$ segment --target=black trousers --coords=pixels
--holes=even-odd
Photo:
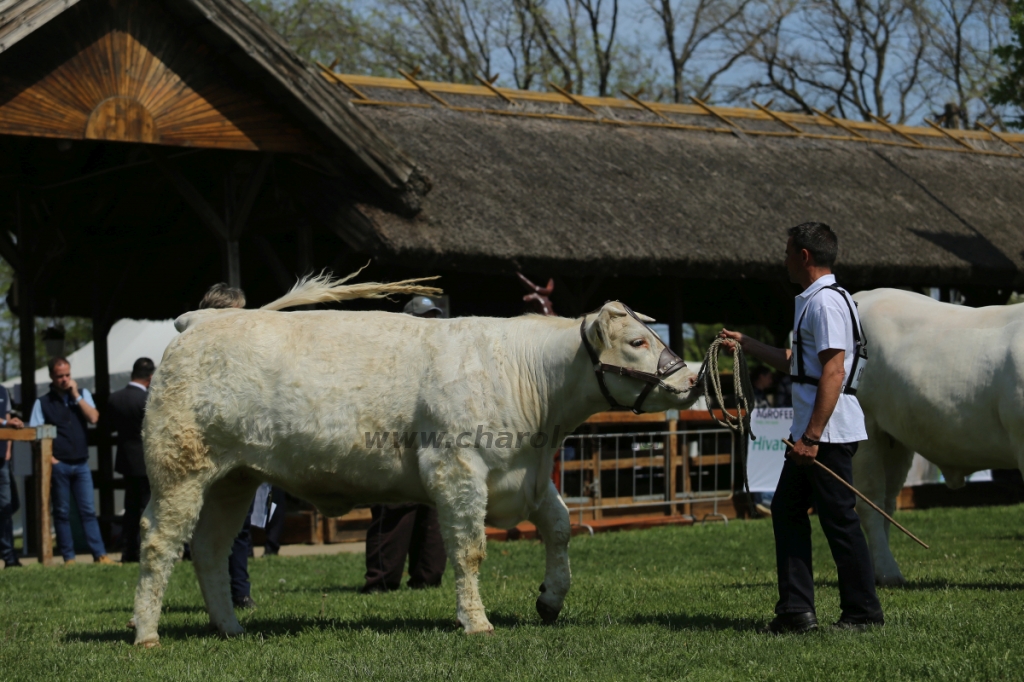
[[[285,518],[287,513],[286,494],[283,489],[274,486],[271,490],[271,502],[276,505],[274,512],[267,521],[265,529],[265,555],[278,555],[280,548],[280,542],[285,526]]]
[[[251,588],[247,567],[249,557],[253,556],[253,546],[251,532],[251,523],[252,505],[251,503],[242,528],[233,541],[232,547],[228,559],[228,565],[232,600],[237,604],[245,597],[250,596]]]
[[[122,536],[124,545],[122,556],[122,563],[138,562],[140,557],[140,522],[142,514],[150,498],[150,486],[147,476],[127,476],[123,479],[125,483],[124,512],[122,519]]]
[[[882,610],[875,591],[875,579],[872,561],[855,507],[856,496],[817,466],[800,466],[786,460],[772,504],[772,518],[776,544],[779,597],[775,610],[777,614],[814,611],[814,593],[810,523],[807,510],[813,505],[816,510],[838,571],[838,581],[842,614],[845,618],[874,620],[882,617]],[[816,459],[852,484],[852,459],[857,449],[857,443],[835,444],[821,443]]]
[[[367,532],[366,549],[366,582],[362,591],[385,590],[399,589],[407,555],[409,560],[409,588],[419,588],[439,586],[445,569],[447,560],[440,532],[436,508],[420,504],[397,504],[393,505],[376,505],[371,508],[372,520]]]

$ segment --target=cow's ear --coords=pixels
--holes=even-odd
[[[607,302],[587,324],[586,333],[591,344],[597,349],[610,348],[610,327],[613,320],[626,315],[625,310],[616,302]]]

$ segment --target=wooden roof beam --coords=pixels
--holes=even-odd
[[[583,102],[579,98],[549,80],[548,85],[553,89],[566,98],[572,103],[584,109],[591,114],[599,119],[602,118],[598,112]]]
[[[694,96],[690,96],[690,99],[699,107],[708,114],[735,129],[740,131],[744,131],[741,127],[729,118],[716,110],[701,100]]]
[[[775,112],[771,110],[767,107],[752,100],[751,102],[756,108],[791,130],[792,131],[803,136],[804,131],[790,122],[785,120]]]
[[[918,147],[925,147],[925,145],[918,140],[901,131],[888,121],[878,116],[869,113],[869,116],[892,132]]]
[[[860,139],[867,140],[871,139],[846,124],[841,120],[815,108],[811,108],[813,112],[829,121],[834,125],[844,130],[850,134]]]
[[[333,71],[330,67],[326,66],[320,61],[314,62],[321,68],[324,74],[332,80],[340,84],[357,96],[360,100],[368,100],[369,98],[363,93],[339,74]]]
[[[1021,154],[1022,150],[1015,145],[1007,138],[1002,134],[995,131],[988,126],[976,120],[977,125],[989,133],[990,136],[1001,141],[1012,149]]]
[[[167,162],[165,151],[160,146],[154,145],[146,146],[156,165],[167,178],[185,201],[198,215],[202,221],[218,239],[226,242],[230,242],[230,233],[227,227],[214,210],[205,199],[183,174]]]
[[[451,105],[445,100],[434,93],[423,84],[417,80],[411,75],[400,69],[399,68],[399,73],[407,80],[414,85],[417,89],[431,98],[446,108],[451,108]]]
[[[493,84],[493,80],[489,81],[483,78],[478,75],[474,74],[474,78],[492,93],[505,101],[506,103],[515,105],[516,103],[513,99],[498,90]],[[493,78],[496,79],[497,75]]]
[[[653,114],[670,123],[673,122],[668,117],[648,104],[639,99],[638,97],[623,90],[619,91],[633,102],[645,110]]]
[[[972,151],[976,152],[980,151],[962,139],[953,135],[948,131],[929,119],[924,119],[927,124],[958,144]]]

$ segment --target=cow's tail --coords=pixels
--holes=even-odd
[[[261,307],[261,309],[275,311],[298,306],[363,298],[383,298],[393,295],[414,295],[429,296],[442,294],[442,290],[436,287],[424,286],[418,283],[438,279],[439,276],[411,279],[390,283],[368,282],[348,285],[344,283],[361,273],[361,269],[343,278],[335,279],[327,272],[302,278],[283,296]]]

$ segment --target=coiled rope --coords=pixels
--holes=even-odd
[[[756,438],[750,427],[750,406],[753,401],[753,392],[747,364],[740,343],[735,343],[733,354],[734,360],[733,383],[737,406],[737,415],[733,415],[726,409],[719,366],[719,355],[726,340],[716,337],[709,347],[698,374],[698,381],[702,381],[706,406],[712,419],[720,425],[727,428],[742,437],[746,433],[752,441]],[[742,480],[740,487],[745,494],[749,516],[753,518],[757,515],[750,490],[747,466],[746,448],[741,447],[736,449],[740,460]],[[721,407],[723,418],[721,419],[715,414],[712,399]]]
[[[714,421],[740,435],[748,434],[752,440],[756,439],[750,428],[750,406],[753,401],[753,391],[750,380],[748,367],[740,344],[736,342],[733,353],[734,359],[733,384],[737,405],[737,415],[733,415],[726,409],[719,365],[719,355],[726,339],[716,338],[710,345],[698,375],[703,382],[705,401],[709,414]],[[713,399],[721,408],[723,418],[721,419],[715,414]]]

